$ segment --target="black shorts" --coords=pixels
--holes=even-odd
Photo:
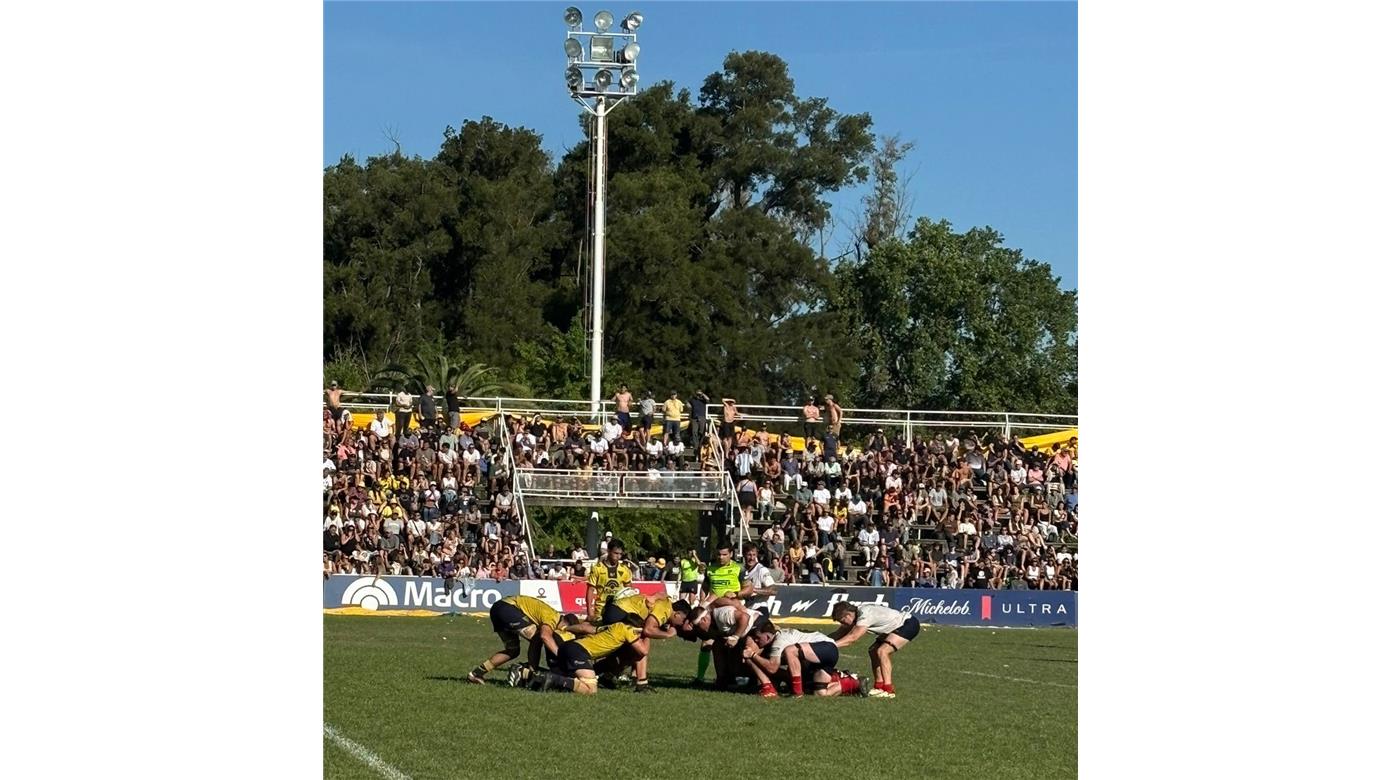
[[[610,601],[604,606],[598,626],[603,626],[618,623],[627,623],[632,616],[628,613],[622,610]]]
[[[901,637],[907,640],[913,640],[919,633],[921,629],[921,625],[915,617],[909,616],[901,626],[891,634]]]
[[[688,582],[681,582],[679,589],[679,593],[683,594],[694,593],[698,593],[700,581],[698,580]]]
[[[640,416],[641,426],[644,430],[649,432],[653,424],[654,419],[653,415],[648,415],[644,414]]]
[[[732,438],[735,433],[736,427],[734,422],[721,422],[719,428],[719,434],[720,438]]]
[[[805,659],[805,654],[798,654],[803,660],[804,671],[810,668],[818,668],[829,673],[834,671],[839,661],[839,650],[834,642],[817,642],[808,644],[817,660],[815,664]]]
[[[586,650],[576,642],[570,641],[559,645],[559,653],[551,661],[554,672],[573,677],[579,670],[592,670],[593,666],[591,658]]]
[[[631,430],[631,417],[630,412],[622,411],[617,411],[616,416],[619,423],[624,430]]]
[[[489,612],[493,631],[499,634],[517,634],[532,623],[518,607],[505,601],[498,601],[492,604]]]

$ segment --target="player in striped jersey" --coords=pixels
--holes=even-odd
[[[845,647],[854,643],[868,632],[877,636],[869,651],[874,679],[874,689],[870,693],[871,698],[895,698],[895,691],[892,681],[892,655],[918,635],[921,626],[915,617],[879,604],[862,604],[858,606],[844,600],[833,605],[831,617],[842,627],[831,637],[838,647]]]
[[[527,596],[512,596],[493,603],[489,613],[493,629],[503,641],[503,648],[468,673],[467,681],[476,684],[484,684],[486,674],[519,656],[521,637],[529,641],[528,662],[531,667],[538,667],[540,653],[546,638],[557,632],[561,634],[563,642],[593,632],[593,626],[582,622],[574,615],[562,615],[543,600]]]
[[[832,638],[817,632],[805,632],[789,629],[779,630],[769,621],[763,618],[750,633],[745,643],[742,658],[754,672],[760,683],[759,695],[764,698],[776,698],[778,694],[769,675],[777,675],[781,666],[786,666],[790,675],[792,696],[800,697],[804,696],[804,679],[813,683],[813,693],[818,696],[856,695],[863,696],[869,693],[869,681],[851,673],[837,671],[836,666],[839,661],[839,650]]]

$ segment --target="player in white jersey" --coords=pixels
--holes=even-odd
[[[742,587],[735,598],[742,599],[752,596],[772,596],[777,594],[776,582],[772,575],[770,570],[759,561],[759,555],[758,546],[752,542],[746,542],[743,547],[744,555],[744,563],[741,577]]]
[[[831,617],[842,627],[831,637],[839,648],[851,645],[867,632],[877,635],[869,651],[874,679],[874,689],[869,693],[872,698],[895,698],[895,692],[892,680],[892,654],[914,639],[920,631],[920,624],[914,617],[879,604],[863,604],[858,606],[844,600],[834,605]]]
[[[839,661],[839,649],[830,637],[817,632],[805,632],[789,629],[777,630],[771,621],[763,619],[750,633],[745,643],[742,658],[754,672],[760,683],[759,695],[764,698],[776,698],[778,694],[769,675],[778,675],[780,666],[786,666],[790,675],[792,696],[796,698],[804,696],[804,678],[812,683],[813,693],[818,696],[857,695],[862,696],[869,695],[870,682],[847,672],[838,672],[835,667]]]
[[[723,689],[735,681],[736,674],[742,670],[742,640],[759,621],[766,618],[765,612],[745,607],[732,598],[723,597],[715,600],[710,607],[696,607],[691,610],[682,628],[691,632],[702,642],[712,642],[717,684]]]

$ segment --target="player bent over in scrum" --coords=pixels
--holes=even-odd
[[[721,606],[691,608],[685,623],[702,642],[702,653],[706,647],[713,648],[716,674],[716,686],[726,688],[735,682],[736,675],[745,667],[742,661],[742,642],[753,626],[767,615],[763,612],[743,606],[731,599],[715,599],[711,604],[725,604]]]
[[[512,670],[509,683],[516,687],[523,685],[533,690],[572,692],[589,695],[597,693],[598,681],[593,663],[621,651],[639,652],[635,645],[641,634],[640,629],[621,623],[615,623],[583,638],[557,643],[551,635],[544,644],[550,652],[550,670],[532,673],[529,667],[518,667]]]
[[[877,636],[869,651],[874,679],[874,689],[870,693],[871,698],[895,698],[895,691],[892,681],[892,654],[919,635],[920,625],[916,618],[879,604],[865,604],[858,606],[843,600],[832,607],[832,618],[842,626],[832,637],[839,648],[853,644],[868,631]]]
[[[869,680],[844,672],[838,672],[835,667],[839,661],[839,650],[832,638],[817,632],[803,632],[790,629],[778,630],[765,618],[751,631],[744,648],[742,658],[754,672],[760,683],[759,695],[765,698],[774,698],[778,695],[770,676],[777,675],[781,666],[786,666],[790,675],[792,696],[801,698],[804,694],[804,678],[813,682],[813,693],[818,696],[834,696],[843,695],[862,696],[870,694]]]
[[[647,678],[647,656],[649,652],[651,639],[664,639],[676,636],[678,629],[684,622],[691,606],[683,600],[672,603],[665,592],[648,596],[635,594],[609,600],[603,609],[600,626],[616,623],[624,623],[641,629],[642,636],[635,644],[639,657],[634,660],[634,693],[654,693]],[[605,676],[603,680],[604,687],[610,687]]]
[[[551,637],[556,632],[565,632],[564,640],[593,632],[593,626],[582,622],[575,615],[562,615],[543,601],[529,596],[512,596],[493,603],[489,612],[493,631],[503,640],[503,648],[469,672],[467,681],[476,684],[484,684],[486,674],[519,656],[521,637],[529,641],[528,662],[531,667],[538,667],[541,649],[547,637]]]

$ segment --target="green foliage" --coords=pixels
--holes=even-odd
[[[624,543],[627,554],[635,560],[655,555],[671,559],[679,552],[690,549],[696,542],[698,515],[694,510],[652,510],[600,509],[600,535],[608,530]],[[576,543],[586,543],[587,523],[591,510],[571,507],[532,508],[529,515],[536,554],[542,554],[552,543],[563,555]]]
[[[384,368],[369,380],[370,389],[380,392],[393,392],[403,388],[414,394],[422,394],[430,384],[439,395],[455,387],[456,396],[465,397],[519,396],[525,392],[524,387],[497,379],[497,369],[479,363],[467,365],[459,363],[447,355],[421,352],[408,364],[392,364]]]
[[[1077,405],[1077,305],[1075,292],[1061,290],[1048,265],[1023,258],[1021,251],[1001,246],[1002,236],[989,228],[976,228],[958,235],[947,221],[935,222],[921,217],[907,240],[885,240],[864,261],[841,266],[840,308],[857,331],[860,374],[858,394],[863,403],[896,408],[965,409],[1073,413]]]
[[[825,98],[800,96],[783,60],[767,52],[732,52],[693,96],[662,81],[610,112],[608,120],[608,217],[604,325],[604,397],[620,382],[658,394],[702,388],[750,403],[798,403],[810,393],[833,392],[850,406],[885,405],[967,409],[1074,410],[1076,374],[1074,301],[1041,264],[1024,260],[988,227],[956,236],[946,224],[921,220],[908,241],[899,237],[910,210],[895,167],[911,147],[894,137],[875,142],[868,114],[840,114]],[[515,392],[555,397],[588,397],[590,365],[583,300],[589,232],[589,120],[580,114],[581,139],[554,165],[535,131],[484,118],[445,130],[441,149],[432,160],[391,153],[359,163],[347,157],[324,171],[324,361],[346,386],[415,377],[441,386],[453,366],[481,393],[512,383]],[[858,261],[834,268],[811,247],[831,226],[827,194],[866,181],[873,169],[875,183],[853,237]],[[471,364],[501,367],[500,374],[468,375]],[[376,377],[381,366],[400,370]]]

